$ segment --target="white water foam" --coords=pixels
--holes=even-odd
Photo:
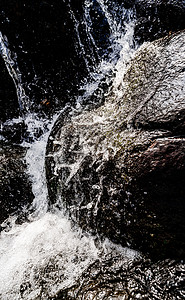
[[[34,141],[32,144],[24,142],[22,146],[28,147],[27,153],[25,157],[28,169],[28,174],[31,179],[32,183],[32,191],[34,196],[34,200],[32,204],[32,207],[34,211],[32,217],[39,217],[43,215],[47,212],[48,206],[48,195],[46,183],[45,170],[45,156],[46,146],[50,131],[57,118],[57,114],[53,117],[52,121],[44,119],[38,118],[36,114],[30,114],[26,116],[25,122],[28,126],[28,130],[31,134]],[[40,137],[36,139],[34,135],[40,130],[44,132]]]
[[[48,200],[45,173],[44,167],[46,143],[51,129],[56,117],[51,121],[43,119],[38,119],[37,115],[29,114],[25,118],[26,123],[34,141],[33,143],[24,143],[24,146],[28,148],[26,158],[28,169],[28,173],[32,180],[32,189],[35,197],[32,206],[35,212],[30,215],[30,223],[25,223],[21,225],[17,225],[12,222],[12,229],[9,231],[2,231],[0,238],[0,299],[5,300],[17,300],[21,299],[32,300],[42,299],[45,300],[54,295],[60,290],[73,284],[87,267],[96,260],[104,260],[108,254],[113,257],[119,255],[123,264],[130,259],[134,259],[137,254],[136,252],[111,243],[107,240],[98,247],[95,244],[94,239],[90,236],[85,236],[78,227],[74,228],[71,224],[70,220],[60,212],[56,210],[52,213],[47,212],[48,206]],[[126,26],[125,31],[120,34],[120,26],[114,18],[114,14],[108,10],[105,1],[99,0],[98,2],[104,11],[110,26],[112,26],[113,53],[108,60],[102,60],[92,77],[95,79],[93,84],[87,84],[85,96],[91,94],[97,89],[97,84],[103,77],[106,74],[116,66],[116,75],[114,83],[116,90],[120,83],[122,77],[132,53],[133,37],[133,28],[134,24],[131,20]],[[43,130],[44,134],[35,139],[38,129]],[[115,55],[114,51],[119,54],[119,59],[114,60]],[[10,61],[10,55],[5,58]],[[19,84],[15,86],[19,89]],[[80,97],[77,102],[80,103]]]
[[[37,299],[47,299],[47,296],[53,296],[62,289],[70,287],[79,277],[88,266],[97,260],[105,260],[108,255],[112,257],[119,255],[121,263],[123,264],[136,257],[137,253],[135,251],[115,245],[107,240],[98,248],[96,246],[92,237],[83,235],[80,229],[73,229],[70,222],[61,212],[54,213],[56,214],[47,213],[39,219],[33,222],[14,227],[10,232],[4,232],[1,234],[0,251],[0,295],[2,300]],[[30,288],[26,288],[24,295],[20,293],[21,289],[26,285]],[[42,287],[47,290],[46,295],[41,291]]]
[[[107,20],[111,29],[111,36],[112,44],[111,46],[112,50],[112,54],[109,58],[109,62],[110,68],[114,70],[115,74],[115,77],[112,85],[113,91],[116,97],[121,97],[124,92],[124,86],[123,79],[127,69],[129,63],[134,55],[135,51],[139,46],[134,39],[134,31],[135,23],[134,14],[132,9],[125,9],[123,5],[118,13],[114,5],[112,7],[108,0],[96,0],[99,4],[104,12]],[[127,20],[123,24],[123,20]],[[111,6],[109,9],[109,5]]]
[[[34,278],[34,272],[38,272],[54,258],[56,259],[58,266],[55,271],[55,285],[58,285],[57,282],[61,276],[63,279],[58,287],[59,288],[64,288],[70,286],[88,264],[97,258],[97,250],[92,240],[81,236],[80,231],[76,232],[72,230],[70,222],[66,218],[59,215],[47,213],[37,221],[32,222],[29,224],[26,223],[20,226],[16,226],[11,232],[4,232],[1,237],[0,250],[1,257],[0,260],[0,291],[1,299],[20,299],[19,293],[21,284],[25,281],[30,283],[32,287],[29,297],[31,299],[31,295],[34,291],[35,296],[40,294],[40,287]],[[48,289],[55,289],[52,284]],[[47,277],[47,272],[42,276]]]
[[[120,31],[121,25],[118,20],[114,20],[115,12],[110,13],[107,8],[103,0],[98,0],[98,2],[104,12],[110,26],[112,23],[112,33],[110,38],[113,42],[112,43],[112,50],[108,58],[102,58],[99,64],[95,68],[94,72],[91,72],[91,80],[84,85],[83,88],[84,92],[83,95],[78,97],[77,101],[77,108],[80,108],[81,102],[86,99],[96,91],[100,83],[103,79],[107,81],[108,85],[113,79],[111,90],[115,95],[115,97],[121,97],[124,92],[124,84],[123,79],[130,61],[133,57],[135,52],[138,47],[137,43],[134,40],[134,31],[135,21],[133,15],[133,10],[128,10],[122,9],[122,15],[123,19],[126,13],[128,20],[125,24],[125,29]],[[109,94],[110,90],[104,93],[105,96]]]

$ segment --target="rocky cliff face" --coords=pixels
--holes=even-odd
[[[123,84],[119,97],[112,92],[107,99],[104,105],[97,109],[77,114],[70,112],[59,118],[50,136],[48,144],[46,163],[47,175],[50,199],[51,203],[65,206],[73,219],[78,221],[82,228],[102,237],[108,236],[112,241],[139,249],[156,259],[166,257],[185,258],[184,247],[185,242],[184,233],[185,225],[183,216],[185,209],[184,195],[185,177],[185,141],[184,136],[185,116],[184,86],[185,81],[184,72],[185,63],[184,48],[185,32],[180,32],[151,43],[144,44],[136,53],[123,79]]]
[[[118,258],[114,258],[113,262],[107,261],[100,264],[96,262],[88,269],[84,271],[83,275],[75,285],[64,290],[58,293],[54,300],[66,299],[75,300],[75,299],[79,300],[84,298],[88,300],[93,299],[101,299],[102,295],[106,299],[110,299],[119,300],[123,299],[127,300],[132,299],[140,299],[144,298],[149,300],[158,299],[183,299],[183,282],[184,270],[183,266],[178,263],[168,261],[168,260],[156,263],[152,263],[148,260],[144,262],[142,260],[127,264],[121,265]]]

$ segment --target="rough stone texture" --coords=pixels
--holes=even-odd
[[[172,262],[165,261],[154,264],[149,261],[137,261],[124,266],[120,266],[119,259],[112,259],[114,263],[104,262],[102,265],[97,262],[84,272],[82,277],[77,283],[77,284],[62,291],[54,298],[54,300],[71,299],[69,300],[78,299],[109,299],[114,300],[145,299],[151,300],[158,299],[184,299],[184,288],[183,288],[185,272],[183,265]],[[115,268],[114,264],[118,263],[117,268]]]
[[[185,91],[184,67],[185,63],[184,48],[185,32],[180,33],[151,43],[144,44],[136,53],[124,77],[121,96],[117,97],[112,93],[103,106],[90,112],[84,112],[80,115],[69,112],[58,120],[51,134],[48,144],[46,164],[50,201],[67,207],[71,218],[78,221],[84,230],[90,230],[100,236],[107,236],[115,242],[130,246],[148,253],[155,259],[167,257],[184,258],[185,254],[185,225],[183,216],[185,212],[185,160],[184,119],[185,103],[184,99]]]
[[[0,188],[1,192],[0,197],[0,224],[5,220],[11,215],[15,214],[16,215],[20,214],[20,218],[24,218],[24,209],[22,208],[27,208],[28,205],[30,205],[33,199],[33,195],[31,189],[31,184],[25,172],[26,170],[25,164],[23,158],[25,154],[25,150],[18,146],[11,147],[6,145],[1,145],[0,150]]]
[[[184,32],[162,39],[151,44],[144,44],[140,49],[134,60],[134,62],[128,70],[124,79],[125,81],[125,95],[121,101],[126,103],[128,114],[126,120],[133,128],[160,129],[170,130],[174,133],[180,134],[184,132],[185,127],[185,98],[184,100],[185,89],[184,85],[185,79],[185,75],[184,36]]]
[[[39,270],[35,269],[35,275],[37,279],[37,284],[33,287],[27,278],[20,287],[20,295],[22,299],[28,299],[32,292],[36,290],[41,292],[36,295],[42,300],[48,299],[51,300],[80,300],[85,299],[89,300],[94,299],[123,300],[136,299],[161,300],[165,299],[180,300],[184,299],[185,288],[184,287],[185,269],[183,264],[173,261],[166,260],[157,263],[153,263],[149,260],[136,258],[134,261],[122,261],[120,255],[113,257],[108,256],[106,259],[98,260],[93,263],[86,269],[84,271],[78,280],[71,286],[66,287],[62,290],[58,289],[55,293],[50,289],[51,283],[55,286],[56,284],[56,277],[53,275],[61,272],[57,268],[57,257],[50,261],[48,263],[45,268]],[[59,283],[57,287],[61,287]],[[29,279],[30,274],[28,274]]]

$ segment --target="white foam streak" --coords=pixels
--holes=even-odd
[[[25,121],[28,127],[28,131],[32,133],[32,137],[35,138],[34,135],[37,131],[41,130],[45,132],[43,133],[39,139],[35,139],[33,143],[24,143],[24,146],[27,146],[28,148],[26,156],[26,161],[28,169],[28,174],[32,181],[32,191],[34,196],[34,200],[32,204],[34,211],[33,215],[39,217],[47,212],[48,206],[48,195],[46,182],[45,169],[45,156],[46,146],[50,131],[57,117],[57,114],[54,116],[52,121],[40,119],[37,118],[37,115],[29,114]]]
[[[118,96],[119,96],[121,91],[122,95],[124,91],[123,86],[123,79],[127,69],[128,65],[132,58],[135,52],[136,48],[136,46],[134,46],[134,22],[132,21],[127,24],[126,23],[125,33],[122,37],[118,42],[122,47],[122,49],[120,52],[120,58],[117,63],[115,67],[116,71],[116,75],[113,84],[114,90],[117,95]]]
[[[0,53],[2,56],[4,60],[5,64],[10,76],[11,76],[15,85],[16,89],[19,106],[20,110],[25,113],[26,112],[29,110],[29,103],[28,98],[26,95],[23,87],[22,84],[21,74],[17,65],[16,66],[16,62],[11,58],[11,53],[9,49],[8,48],[8,42],[6,36],[3,36],[1,32],[0,33]]]

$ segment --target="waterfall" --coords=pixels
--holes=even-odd
[[[116,198],[117,185],[111,184],[109,191],[105,183],[113,174],[112,183],[115,179],[112,170],[116,170],[120,176],[119,186],[129,181],[119,168],[106,167],[102,172],[102,161],[109,162],[109,154],[114,155],[118,149],[114,142],[120,144],[120,140],[111,142],[101,141],[101,136],[108,134],[111,140],[114,126],[125,126],[122,119],[117,118],[117,110],[123,102],[125,89],[124,77],[135,52],[139,47],[134,37],[142,20],[136,20],[137,6],[139,2],[142,16],[144,1],[138,1],[135,8],[131,1],[87,0],[81,1],[65,0],[50,4],[48,0],[27,4],[16,1],[16,7],[12,5],[9,19],[6,15],[6,11],[0,10],[0,16],[3,20],[0,35],[0,52],[10,77],[15,85],[19,110],[19,116],[10,120],[3,116],[7,120],[0,125],[4,131],[8,128],[8,134],[0,136],[3,150],[0,157],[5,166],[2,180],[9,181],[9,176],[16,173],[28,179],[32,193],[27,191],[27,181],[19,181],[26,184],[24,198],[32,198],[20,210],[16,206],[22,196],[18,186],[16,196],[11,193],[11,184],[5,183],[11,198],[9,209],[15,206],[16,212],[10,214],[0,226],[0,299],[5,300],[84,300],[170,299],[184,299],[184,263],[170,260],[154,262],[139,252],[131,249],[132,239],[139,239],[136,233],[143,234],[140,224],[146,223],[145,215],[149,221],[146,225],[150,246],[155,252],[155,238],[157,231],[163,240],[163,229],[154,215],[154,232],[148,229],[153,216],[141,205],[141,221],[133,215],[137,230],[126,215],[131,216],[133,211],[137,211],[137,203],[133,203],[130,192],[121,187],[120,198]],[[11,21],[11,12],[19,22],[18,31],[25,25],[24,13],[28,9],[31,17],[35,7],[39,12],[33,23],[38,25],[38,36],[36,40],[42,47],[31,45],[37,32],[33,26],[21,36],[16,30],[14,38],[3,32]],[[58,177],[65,186],[64,193],[56,191],[56,199],[52,202],[50,190],[47,189],[47,159],[50,154],[48,150],[49,141],[53,141],[55,155],[54,159],[52,178],[61,171],[62,176]],[[156,1],[146,1],[148,18],[143,30],[147,28],[152,31],[160,20],[156,19],[157,9],[154,18],[149,19],[153,7],[157,7]],[[16,160],[13,172],[6,175],[6,162],[14,163],[10,153],[12,149]],[[93,166],[101,181],[93,180],[92,186],[88,172]],[[77,223],[78,216],[81,212],[85,223],[91,222],[94,226],[80,227]],[[121,211],[118,200],[122,198],[122,189],[126,194],[126,209]],[[61,130],[60,139],[54,138],[55,128],[64,119],[64,125]],[[121,234],[127,247],[111,242],[105,235],[116,241],[120,241]],[[62,200],[68,192],[71,207],[67,207]],[[81,188],[87,191],[87,184],[91,195],[84,200]],[[47,57],[38,57],[36,52],[39,48],[39,55],[46,54],[56,60],[56,64]],[[95,162],[88,159],[92,149],[97,157]],[[12,138],[14,129],[19,132],[22,138]],[[131,229],[127,233],[123,223],[126,219]],[[24,162],[26,166],[22,173],[16,169]],[[107,202],[107,189],[111,196],[111,204]],[[102,192],[102,211],[99,215],[99,207]],[[61,28],[57,28],[57,18],[61,18]],[[60,147],[62,139],[67,143],[67,147]],[[49,35],[49,44],[44,39],[44,33]],[[67,54],[68,47],[64,45],[71,40],[70,50]],[[73,137],[79,139],[79,143],[71,143]],[[33,56],[26,55],[29,46]],[[83,172],[82,160],[88,171]],[[47,27],[45,31],[40,30],[39,25]],[[48,63],[49,69],[44,69],[44,63]],[[67,122],[70,117],[75,126]],[[155,26],[147,27],[153,20]],[[163,242],[168,248],[168,238]],[[155,148],[155,141],[148,150]],[[172,38],[169,32],[169,46]],[[57,48],[60,40],[62,47]],[[180,76],[184,76],[182,67]],[[118,209],[112,211],[112,205]],[[19,47],[21,52],[15,53]],[[100,231],[96,230],[99,225]]]
[[[44,165],[46,144],[51,129],[57,117],[57,112],[51,120],[32,112],[29,104],[30,100],[25,94],[20,72],[17,64],[11,57],[11,53],[8,47],[7,39],[0,33],[1,54],[4,60],[9,73],[13,80],[16,87],[19,105],[23,115],[31,141],[24,141],[21,145],[27,149],[26,160],[28,174],[32,181],[32,189],[34,196],[27,222],[17,226],[13,217],[11,229],[2,231],[0,238],[0,296],[1,300],[38,299],[54,299],[58,292],[71,286],[79,279],[83,272],[96,262],[105,263],[108,258],[113,260],[117,257],[116,264],[111,266],[112,269],[127,265],[139,256],[137,252],[114,244],[108,240],[97,243],[96,238],[88,234],[84,234],[78,226],[73,224],[65,213],[54,207],[52,211],[48,212],[48,199]],[[118,91],[126,67],[134,52],[133,31],[134,23],[132,10],[125,10],[122,6],[120,12],[121,18],[118,17],[114,7],[109,1],[97,0],[98,4],[105,16],[111,29],[110,42],[111,46],[108,53],[99,58],[99,62],[91,69],[85,55],[86,51],[80,37],[78,21],[71,10],[71,15],[74,21],[79,45],[90,73],[90,80],[82,85],[83,94],[76,98],[76,109],[81,109],[81,103],[94,93],[102,80],[109,83],[113,82],[114,92]],[[92,20],[88,11],[95,1],[85,0],[85,8],[84,21],[89,42],[93,45],[94,49],[98,52],[98,47],[92,33]],[[35,132],[40,128],[43,134],[36,138]],[[120,23],[121,19],[126,20],[124,26]]]

